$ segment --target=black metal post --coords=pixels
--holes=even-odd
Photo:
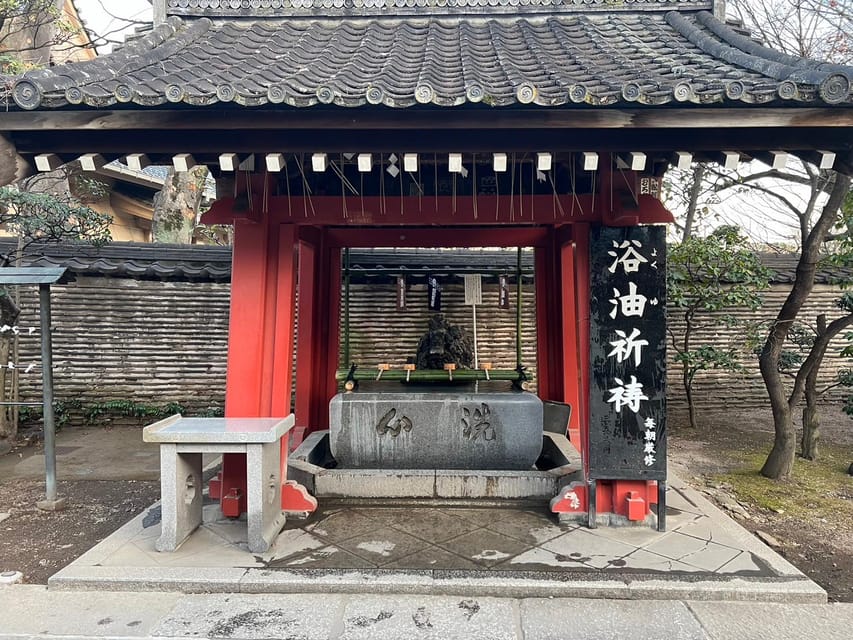
[[[43,390],[44,453],[45,457],[46,481],[46,499],[37,504],[38,508],[45,510],[58,510],[64,508],[64,500],[58,497],[57,486],[55,433],[55,419],[53,405],[52,347],[50,289],[50,284],[39,284],[41,347]]]
[[[597,480],[589,480],[588,485],[588,526],[591,530],[597,528]]]
[[[659,532],[664,532],[666,529],[666,501],[667,481],[658,481],[658,492],[657,515],[657,528]]]
[[[350,265],[350,248],[344,249],[344,337],[343,352],[345,366],[351,365],[350,358]]]
[[[517,269],[516,273],[517,281],[517,298],[516,321],[516,344],[517,366],[520,372],[522,365],[522,337],[521,333],[522,325],[522,304],[523,300],[522,295],[522,248],[518,246],[517,253]]]

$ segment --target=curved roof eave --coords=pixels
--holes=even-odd
[[[560,14],[441,15],[367,18],[214,21],[208,18],[185,20],[174,16],[116,52],[91,61],[29,72],[13,81],[7,95],[18,109],[43,111],[72,106],[106,109],[116,105],[142,109],[176,104],[194,108],[232,103],[245,107],[280,105],[303,108],[321,105],[352,107],[379,105],[399,109],[420,105],[453,106],[477,102],[496,107],[524,105],[542,106],[718,105],[828,106],[853,104],[853,68],[788,56],[762,46],[730,29],[708,12],[625,12]]]

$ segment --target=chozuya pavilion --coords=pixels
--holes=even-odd
[[[0,121],[0,180],[3,184],[80,157],[86,169],[118,159],[137,169],[148,163],[173,164],[178,171],[203,163],[216,175],[220,197],[203,221],[234,226],[233,283],[225,411],[230,418],[296,417],[280,448],[284,456],[312,433],[331,428],[331,450],[357,469],[448,468],[470,479],[496,472],[533,478],[543,438],[543,402],[570,405],[571,416],[549,440],[579,449],[583,468],[552,488],[551,510],[581,519],[654,523],[666,478],[665,339],[665,223],[672,219],[660,200],[662,174],[671,163],[685,168],[694,160],[713,160],[730,167],[753,158],[781,168],[792,153],[827,169],[851,172],[853,68],[792,57],[766,48],[726,21],[720,0],[154,0],[156,26],[108,56],[7,79]],[[536,362],[501,368],[451,362],[429,372],[400,363],[348,362],[346,249],[358,247],[526,247],[535,250]],[[227,452],[218,489],[224,512],[235,515],[246,509],[246,457]],[[309,502],[293,483],[281,497],[285,510],[306,508]],[[520,392],[526,366],[536,364],[536,394]]]

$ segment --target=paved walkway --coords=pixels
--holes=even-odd
[[[147,510],[51,579],[51,589],[33,585],[0,586],[0,639],[26,637],[57,638],[281,638],[285,640],[363,639],[508,640],[605,640],[613,638],[648,640],[848,639],[853,625],[853,605],[810,604],[826,599],[820,588],[697,493],[676,481],[671,484],[667,534],[646,529],[595,529],[560,524],[541,509],[384,507],[328,504],[308,521],[292,521],[268,554],[256,557],[245,549],[245,524],[219,519],[215,505],[208,506],[208,522],[174,554],[160,554],[152,549],[160,528],[157,508]],[[83,455],[90,433],[63,442],[64,477],[103,474]],[[120,434],[111,438],[116,454],[134,452],[135,473],[147,475],[156,468],[155,452]],[[6,462],[18,477],[32,473],[38,461]]]
[[[191,595],[172,593],[75,592],[49,591],[40,586],[17,585],[0,588],[0,638],[36,637],[47,638],[279,638],[283,640],[576,640],[603,640],[625,638],[632,640],[772,640],[849,640],[853,622],[853,605],[793,605],[721,602],[643,601],[572,599],[521,599],[388,595],[263,595],[229,594]]]
[[[49,584],[58,589],[173,590],[191,592],[296,593],[398,593],[463,596],[520,597],[534,596],[696,600],[761,600],[771,602],[825,603],[826,593],[794,567],[693,490],[674,479],[669,485],[667,530],[664,534],[648,527],[600,527],[596,529],[561,522],[543,505],[532,507],[409,506],[385,506],[323,502],[318,513],[305,520],[290,520],[267,554],[251,554],[246,547],[246,523],[223,518],[216,504],[205,506],[205,523],[173,553],[158,553],[153,546],[160,533],[160,507],[153,506],[51,578]]]

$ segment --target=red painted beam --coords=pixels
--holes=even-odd
[[[245,198],[238,205],[235,198],[220,198],[202,217],[203,224],[230,224],[239,219],[259,219],[263,215],[257,210],[264,206],[272,220],[282,223],[311,226],[365,226],[388,227],[425,226],[460,226],[491,227],[537,225],[555,225],[606,220],[612,226],[626,226],[630,219],[642,224],[673,222],[672,214],[653,196],[643,195],[635,202],[627,202],[606,190],[599,195],[545,195],[525,196],[523,210],[518,203],[518,199],[507,196],[478,196],[476,212],[472,196],[448,197],[365,197],[313,196],[308,198],[279,196],[269,197],[265,203],[259,194],[252,199],[250,210],[245,210]]]
[[[415,247],[428,248],[451,247],[508,247],[543,246],[548,236],[548,229],[541,227],[510,227],[482,229],[463,229],[419,228],[402,230],[382,228],[359,229],[337,228],[328,229],[329,245],[339,247]]]

